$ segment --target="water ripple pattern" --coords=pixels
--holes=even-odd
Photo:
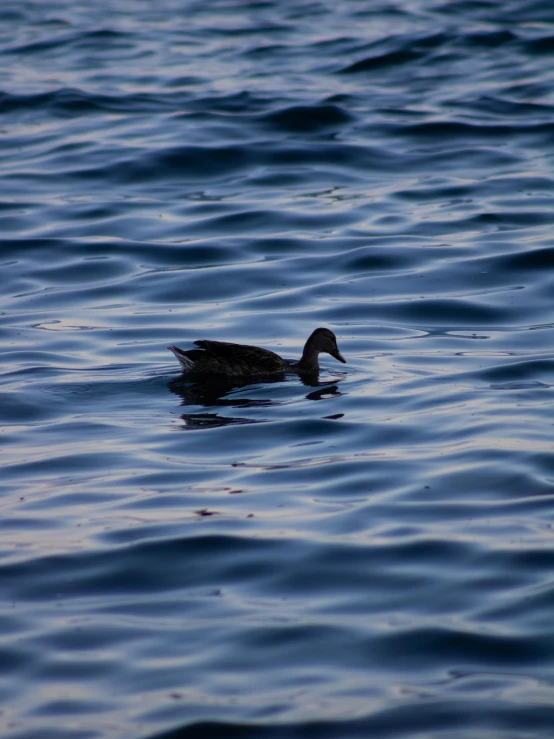
[[[370,736],[382,739],[550,739],[554,722],[552,611],[554,603],[554,148],[554,10],[548,0],[383,0],[379,2],[308,0],[156,0],[43,0],[37,3],[6,0],[0,6],[0,430],[2,530],[0,541],[0,733],[3,739],[356,739]],[[346,366],[323,354],[320,377],[222,378],[209,382],[182,377],[167,344],[189,348],[201,338],[261,345],[293,359],[318,325],[335,331]]]

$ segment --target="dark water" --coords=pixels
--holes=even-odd
[[[342,738],[366,737],[547,739],[554,728],[554,283],[554,8],[548,0],[503,2],[462,0],[197,2],[17,1],[0,5],[0,345],[1,349],[0,736],[10,739]],[[346,366],[324,355],[319,383],[304,384],[296,377],[233,386],[184,383],[165,345],[209,338],[259,344],[297,357],[308,334],[319,324],[335,330]]]

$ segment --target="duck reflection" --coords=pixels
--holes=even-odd
[[[259,398],[260,387],[291,381],[284,375],[270,378],[265,377],[261,378],[252,377],[242,380],[225,378],[193,380],[184,376],[168,382],[168,387],[171,392],[180,397],[182,406],[202,406],[211,408],[216,407],[231,409],[261,408],[282,405],[284,401],[277,401],[272,397]],[[242,416],[238,413],[221,413],[198,411],[180,414],[186,430],[197,430],[230,425],[259,423],[269,420],[268,418],[250,418]],[[333,378],[333,382],[320,382],[318,374],[300,377],[303,384],[312,390],[305,395],[306,399],[314,401],[342,395],[337,386],[341,379]],[[235,396],[235,393],[245,387],[250,387],[258,397]]]

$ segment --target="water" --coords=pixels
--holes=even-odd
[[[347,738],[362,737],[547,739],[554,724],[552,609],[554,602],[554,340],[553,287],[554,12],[549,2],[402,1],[398,2],[186,2],[177,0],[84,2],[3,2],[0,8],[0,307],[1,387],[0,734],[7,739]],[[304,384],[293,375],[275,383],[184,383],[166,346],[206,338],[257,344],[297,357],[308,334],[320,324],[336,331],[346,366],[323,354],[320,381]]]

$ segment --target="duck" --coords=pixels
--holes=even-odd
[[[250,376],[258,377],[293,372],[300,374],[317,374],[319,370],[319,353],[328,353],[342,363],[347,363],[338,348],[336,336],[330,329],[320,327],[314,330],[306,341],[301,358],[297,361],[286,360],[274,352],[260,347],[213,340],[197,340],[193,342],[199,349],[184,350],[172,344],[167,347],[177,358],[184,373],[200,376],[225,376],[229,377]]]

